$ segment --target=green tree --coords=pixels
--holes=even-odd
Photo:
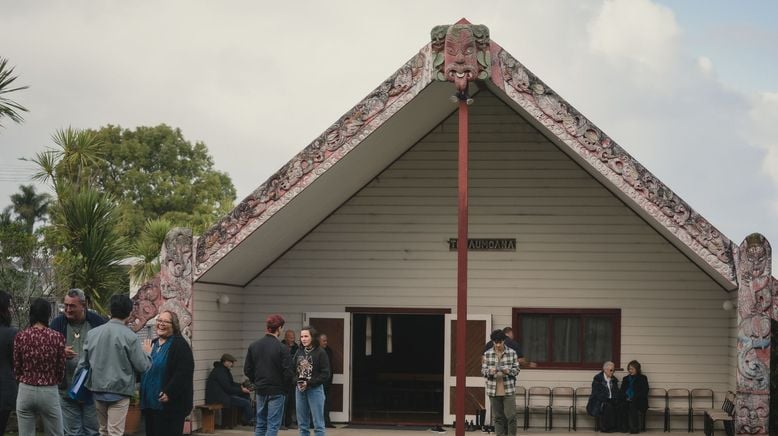
[[[52,240],[59,242],[62,248],[56,252],[54,263],[57,270],[57,288],[62,290],[75,287],[83,289],[98,310],[106,314],[106,303],[113,294],[126,291],[129,285],[127,273],[120,263],[128,256],[127,242],[118,232],[119,216],[115,201],[107,194],[92,188],[87,187],[60,198],[58,207],[54,209]]]
[[[136,283],[140,285],[152,279],[160,270],[160,251],[168,232],[173,228],[173,224],[169,221],[161,219],[147,221],[143,230],[135,240],[131,247],[131,255],[137,259],[131,267],[129,272],[132,280]]]
[[[33,180],[50,184],[59,198],[71,190],[79,190],[86,187],[95,186],[95,173],[104,162],[106,144],[102,143],[92,132],[67,127],[69,128],[57,130],[52,136],[52,140],[56,146],[37,153],[35,157],[29,160],[37,165],[39,169],[33,176]]]
[[[45,219],[47,215],[51,196],[45,193],[37,194],[34,185],[21,185],[19,193],[11,194],[11,199],[12,205],[8,208],[16,214],[16,219],[24,224],[28,233],[32,234],[34,225],[37,222]]]
[[[18,78],[13,75],[14,67],[9,66],[6,58],[0,57],[0,127],[3,126],[2,122],[3,118],[9,118],[12,122],[20,123],[24,120],[20,113],[29,111],[25,107],[6,96],[7,94],[18,91],[23,90],[28,88],[28,86],[12,87],[13,82]]]
[[[50,291],[52,280],[52,272],[49,253],[43,243],[39,231],[33,234],[27,231],[26,223],[11,219],[10,212],[3,212],[0,216],[0,289],[4,289],[11,294],[16,307],[21,308],[29,307],[29,302],[34,298],[41,296]],[[14,312],[15,324],[23,327],[27,325],[26,313],[23,309]]]
[[[162,124],[154,127],[138,127],[132,130],[110,125],[94,132],[96,140],[106,145],[104,159],[92,173],[99,188],[119,199],[122,218],[122,232],[130,238],[137,238],[148,220],[164,219],[176,226],[190,227],[195,232],[200,232],[208,228],[212,223],[232,209],[235,198],[235,189],[228,175],[213,168],[213,161],[204,143],[198,141],[193,143],[185,139],[180,129]]]
[[[51,185],[56,195],[56,200],[50,207],[52,225],[43,231],[45,243],[54,255],[54,281],[56,289],[61,293],[69,288],[78,287],[84,290],[98,310],[105,312],[105,304],[110,296],[127,289],[129,282],[126,272],[119,263],[128,256],[127,244],[119,230],[119,213],[118,202],[111,195],[100,190],[96,182],[100,166],[104,163],[104,145],[92,132],[69,128],[56,131],[52,138],[55,146],[37,154],[32,160],[40,168],[33,178]]]

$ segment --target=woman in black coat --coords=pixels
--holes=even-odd
[[[311,417],[312,418],[315,435],[325,435],[324,405],[325,397],[323,386],[330,377],[330,365],[328,357],[325,351],[319,347],[317,331],[312,327],[306,326],[301,329],[300,334],[301,346],[294,357],[293,362],[296,372],[297,379],[296,396],[296,410],[300,436],[310,436]]]
[[[587,413],[592,416],[599,417],[600,431],[606,433],[616,431],[618,427],[618,399],[620,394],[618,384],[618,379],[614,376],[615,366],[613,362],[608,361],[604,363],[602,371],[593,378],[592,387],[592,392],[587,404]]]
[[[647,378],[641,371],[641,366],[638,361],[634,360],[628,364],[628,370],[629,374],[622,380],[621,391],[621,396],[624,400],[623,419],[627,425],[626,430],[633,434],[639,433],[641,420],[640,415],[644,416],[648,407],[648,396],[649,386]]]
[[[4,434],[9,416],[11,411],[16,409],[17,385],[13,370],[13,351],[14,339],[18,331],[16,328],[11,326],[11,315],[10,310],[11,298],[9,294],[0,290],[0,435]]]
[[[141,384],[141,405],[146,421],[146,436],[175,436],[182,435],[185,418],[189,415],[193,407],[193,381],[194,363],[192,350],[186,340],[182,335],[179,320],[176,314],[170,311],[162,311],[157,318],[156,332],[158,336],[152,343],[152,367],[144,374]]]

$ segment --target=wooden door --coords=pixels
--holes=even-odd
[[[484,345],[488,342],[491,331],[491,315],[480,315],[472,314],[468,315],[466,345],[466,362],[465,366],[466,382],[465,413],[468,421],[475,420],[475,413],[481,408],[489,409],[485,388],[485,381],[480,372]],[[456,375],[455,371],[456,323],[456,314],[446,314],[444,336],[445,343],[444,352],[444,408],[443,415],[445,424],[450,425],[455,419]]]
[[[328,345],[332,351],[333,359],[330,363],[334,376],[332,385],[329,390],[331,411],[329,416],[333,422],[348,422],[350,418],[350,381],[351,313],[319,313],[313,312],[304,314],[304,324],[313,326],[321,334],[326,334],[328,338]]]

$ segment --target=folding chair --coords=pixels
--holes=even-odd
[[[686,419],[687,431],[691,433],[691,412],[690,393],[688,389],[677,388],[667,389],[667,408],[666,431],[671,431],[671,420],[672,416],[684,416]]]
[[[527,426],[525,430],[530,427],[529,426],[533,412],[542,412],[544,415],[544,429],[549,431],[551,404],[551,389],[547,387],[531,387],[528,389],[527,400],[527,421],[526,419]]]
[[[578,387],[575,391],[575,397],[574,402],[575,402],[573,422],[573,430],[577,432],[577,416],[579,413],[583,413],[583,415],[588,415],[586,408],[587,403],[592,391],[592,387]]]
[[[525,387],[516,385],[515,390],[515,395],[516,407],[517,411],[516,422],[517,428],[521,425],[522,428],[526,429],[528,425],[527,420],[528,420],[527,403],[526,391]],[[519,419],[519,413],[521,413],[521,422]]]
[[[690,412],[691,416],[691,431],[695,432],[694,419],[695,416],[699,416],[704,417],[706,412],[714,410],[715,407],[714,402],[714,393],[711,389],[703,388],[691,390],[691,408]]]
[[[663,431],[667,431],[667,393],[665,389],[661,388],[650,388],[648,394],[648,408],[646,412],[646,415],[642,423],[642,431],[646,431],[646,423],[650,415],[661,415],[663,418]]]
[[[574,402],[575,392],[572,387],[554,387],[552,390],[551,405],[549,417],[549,430],[553,429],[553,415],[556,410],[562,413],[567,413],[568,417],[568,431],[572,429],[575,401]]]

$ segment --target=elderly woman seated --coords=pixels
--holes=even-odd
[[[592,384],[592,392],[587,404],[587,413],[599,419],[600,431],[605,433],[617,431],[618,427],[618,406],[620,393],[617,379],[614,374],[615,366],[613,362],[608,361],[603,364],[603,370],[594,376]]]

